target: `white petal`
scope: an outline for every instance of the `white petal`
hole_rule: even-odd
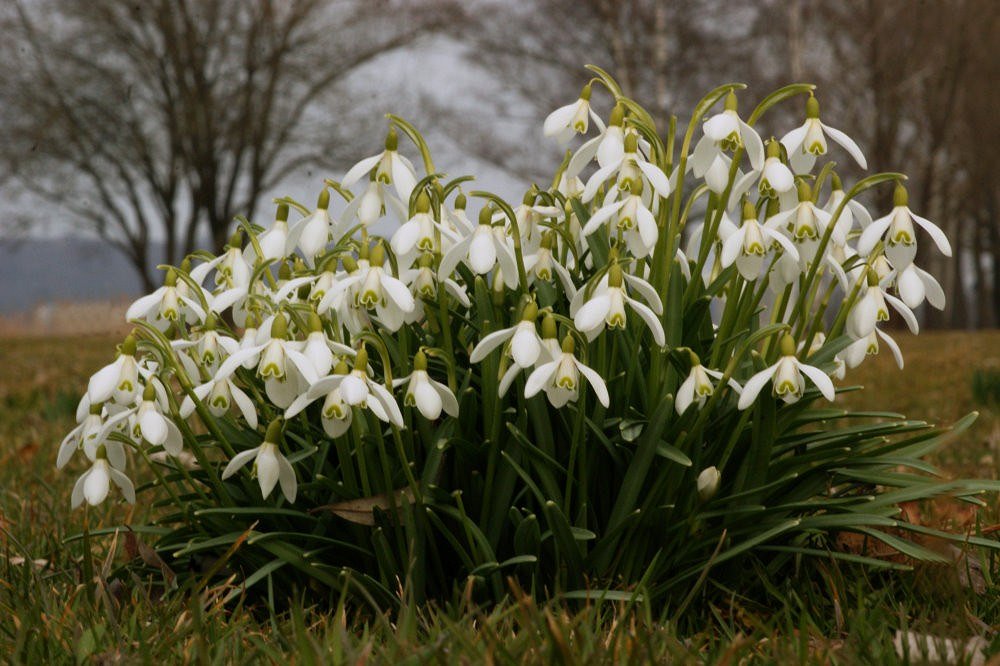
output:
[[[514,360],[520,367],[525,368],[531,367],[537,359],[540,353],[540,343],[532,322],[530,327],[519,325],[516,332],[511,339],[511,354]]]
[[[404,424],[402,413],[395,399],[389,391],[383,385],[373,382],[369,382],[369,387],[376,398],[383,406],[388,417],[388,421],[398,427],[402,427]]]
[[[413,395],[417,408],[424,417],[430,420],[434,420],[439,417],[443,407],[441,396],[430,384],[428,379],[417,383],[413,390]]]
[[[277,456],[278,470],[278,479],[282,493],[289,503],[294,503],[297,491],[297,480],[293,469],[290,463],[280,452]]]
[[[516,326],[511,328],[503,329],[487,334],[477,345],[474,349],[470,357],[471,363],[478,363],[487,357],[491,352],[502,344],[516,332]]]
[[[952,249],[947,237],[939,227],[929,220],[919,216],[907,209],[913,220],[929,234],[941,252],[946,256],[952,257]]]
[[[835,399],[835,389],[831,379],[827,374],[818,368],[796,361],[796,363],[800,371],[811,379],[827,400],[832,401]]]
[[[820,123],[825,133],[832,139],[843,147],[855,160],[863,169],[867,169],[867,162],[862,152],[856,142],[843,132],[822,123]]]
[[[670,183],[666,175],[660,168],[653,164],[641,160],[637,160],[638,166],[653,188],[661,197],[665,198],[669,197],[671,190]]]
[[[913,312],[900,300],[889,294],[883,294],[885,299],[903,318],[912,333],[916,335],[919,331],[919,325]]]
[[[346,188],[350,187],[373,169],[378,164],[382,157],[382,153],[369,157],[363,159],[353,166],[345,175],[341,181],[341,185]]]
[[[942,288],[934,276],[914,265],[912,268],[919,276],[925,288],[927,301],[934,307],[940,310],[945,307],[946,297]]]
[[[530,398],[535,395],[551,382],[552,377],[558,369],[559,360],[555,360],[541,365],[534,370],[528,378],[525,387],[525,397]]]
[[[92,376],[89,381],[87,395],[90,404],[99,404],[109,400],[117,387],[122,367],[125,361],[123,356],[119,356],[115,361],[104,367]]]
[[[742,140],[752,168],[755,170],[761,170],[765,157],[765,153],[762,141],[760,137],[756,131],[744,121],[740,120],[740,132]]]
[[[148,410],[141,416],[139,424],[140,430],[144,439],[154,446],[162,445],[166,440],[168,432],[166,420],[164,416],[153,410]]]
[[[492,231],[475,233],[470,242],[468,255],[470,268],[477,274],[484,274],[490,271],[494,266],[496,262],[496,250],[492,236]]]
[[[900,349],[895,341],[887,334],[876,328],[876,333],[889,347],[898,366],[902,370],[904,366],[904,360]]]
[[[588,220],[582,230],[583,235],[587,236],[595,232],[624,206],[625,201],[623,200],[608,204],[596,211]]]
[[[577,329],[589,336],[593,332],[604,328],[606,318],[610,310],[611,304],[611,297],[606,292],[595,296],[584,304],[576,313],[574,319],[574,323]]]
[[[457,417],[459,413],[459,405],[457,399],[447,386],[434,380],[430,380],[430,384],[437,392],[440,396],[445,413],[453,417]]]
[[[770,382],[778,367],[777,363],[752,376],[743,386],[743,392],[740,397],[738,408],[744,410],[751,406],[756,400],[760,392],[767,383]]]
[[[780,141],[785,148],[787,153],[790,155],[801,147],[809,127],[808,121],[799,127],[787,133]]]
[[[872,222],[863,231],[857,243],[857,251],[860,256],[867,257],[888,229],[892,221],[892,213]]]
[[[665,344],[665,334],[660,321],[650,308],[636,300],[626,297],[626,301],[640,316],[649,328],[653,336],[654,341],[658,347],[663,347]]]
[[[675,399],[675,409],[678,415],[682,415],[693,401],[694,397],[694,393],[695,379],[693,375],[689,375],[685,381],[680,386],[677,391]]]
[[[383,272],[380,276],[380,282],[382,287],[390,298],[398,308],[404,312],[412,312],[415,305],[414,299],[410,291],[402,282],[395,278],[390,276]]]
[[[443,280],[449,278],[461,260],[466,257],[469,252],[471,242],[475,237],[474,235],[466,238],[453,245],[444,255],[439,266],[438,275],[439,280]]]
[[[141,297],[131,304],[126,313],[126,320],[130,321],[147,316],[154,308],[158,306],[167,287],[160,287],[151,294]]]
[[[607,387],[603,379],[597,372],[574,358],[577,368],[588,381],[595,392],[599,400],[604,407],[608,407],[610,402]]]
[[[554,137],[568,126],[576,113],[579,102],[577,101],[552,111],[545,119],[543,125],[543,134],[547,137]]]

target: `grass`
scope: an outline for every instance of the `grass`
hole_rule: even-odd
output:
[[[750,601],[735,591],[719,591],[706,601],[699,627],[663,622],[650,608],[616,603],[535,603],[515,591],[510,602],[489,610],[475,609],[459,595],[451,604],[437,608],[407,608],[393,620],[341,608],[326,612],[293,604],[289,611],[272,616],[258,606],[223,605],[224,587],[158,598],[147,581],[133,580],[87,588],[85,571],[107,572],[137,547],[123,539],[95,538],[89,551],[82,541],[64,542],[68,535],[121,521],[129,509],[112,503],[89,513],[69,510],[69,494],[77,468],[58,473],[53,466],[58,443],[71,425],[76,402],[90,374],[111,358],[114,342],[103,337],[68,340],[0,340],[0,607],[0,652],[13,661],[35,663],[229,662],[362,663],[573,663],[665,661],[890,663],[900,661],[892,642],[897,630],[908,630],[965,641],[976,636],[986,637],[987,651],[1000,651],[1000,597],[992,586],[980,595],[963,585],[957,571],[938,567],[874,576],[854,569],[830,567],[811,577],[769,582],[771,599]],[[968,435],[938,455],[937,463],[953,476],[996,476],[1000,441],[1000,408],[975,403],[971,383],[975,370],[1000,364],[1000,332],[932,333],[901,339],[908,369],[898,372],[887,354],[870,360],[849,376],[867,389],[838,398],[847,407],[897,411],[945,424],[975,409],[983,413]],[[924,520],[961,529],[998,523],[996,497],[992,506],[978,514],[946,504],[911,508]],[[997,563],[983,562],[989,582]]]

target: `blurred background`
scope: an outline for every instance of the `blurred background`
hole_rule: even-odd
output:
[[[930,250],[917,261],[940,279],[948,297],[947,310],[920,312],[925,328],[994,328],[1000,325],[1000,192],[997,179],[1000,148],[1000,2],[993,0],[517,0],[4,0],[0,11],[0,335],[107,332],[119,325],[129,300],[159,285],[157,263],[176,263],[193,248],[222,247],[237,214],[267,225],[273,214],[272,198],[288,194],[311,206],[325,176],[337,179],[358,159],[381,150],[388,111],[404,116],[424,132],[440,168],[452,175],[474,173],[480,187],[517,201],[533,181],[545,186],[563,155],[559,145],[542,139],[541,121],[550,110],[574,100],[588,77],[582,65],[593,62],[615,75],[627,93],[649,108],[663,132],[672,113],[684,127],[696,102],[709,88],[735,80],[751,85],[741,98],[744,111],[781,84],[804,81],[816,83],[825,121],[855,137],[868,158],[870,171],[902,171],[910,175],[911,208],[941,225],[957,250],[953,261]],[[781,134],[799,124],[804,110],[794,103],[761,128],[762,135]],[[873,212],[887,213],[892,200],[870,199]],[[603,114],[611,104],[594,98]],[[858,176],[845,161],[842,173]]]

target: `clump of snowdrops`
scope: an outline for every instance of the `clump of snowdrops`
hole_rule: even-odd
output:
[[[197,251],[177,267],[165,267],[164,286],[134,302],[126,316],[135,325],[112,363],[93,376],[57,457],[60,468],[74,458],[87,466],[72,492],[73,507],[142,494],[157,507],[154,524],[138,526],[173,570],[189,571],[200,557],[220,558],[239,584],[275,595],[304,589],[333,600],[344,593],[384,609],[406,599],[445,598],[462,588],[488,600],[504,595],[509,577],[536,594],[631,596],[684,607],[706,579],[739,591],[756,574],[783,574],[813,556],[885,566],[901,565],[833,547],[837,532],[861,533],[918,559],[938,556],[904,537],[906,530],[932,531],[900,520],[897,503],[948,493],[973,502],[992,482],[944,480],[923,458],[943,442],[926,424],[889,414],[847,412],[836,407],[836,384],[870,355],[888,350],[902,368],[900,350],[885,328],[893,312],[916,334],[918,305],[945,306],[937,280],[916,265],[918,240],[949,256],[952,248],[939,227],[910,209],[902,173],[873,174],[845,189],[830,157],[867,168],[857,143],[827,123],[811,85],[791,85],[741,112],[742,84],[722,85],[701,99],[685,131],[660,127],[601,70],[575,101],[547,116],[543,134],[559,142],[588,137],[567,154],[551,182],[533,186],[515,206],[437,169],[419,132],[393,115],[382,152],[357,162],[340,181],[326,180],[315,207],[280,198],[274,219],[260,225],[241,219],[221,256]],[[779,139],[760,134],[761,121],[779,104],[806,117]],[[871,214],[857,196],[875,187],[894,188],[894,207]],[[603,114],[591,106],[591,90],[601,86],[612,99]],[[411,142],[420,164],[405,158],[400,141]],[[135,490],[136,467],[148,482]]]

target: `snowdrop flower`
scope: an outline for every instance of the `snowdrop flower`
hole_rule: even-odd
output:
[[[139,390],[139,367],[135,357],[137,347],[135,337],[129,334],[125,339],[121,346],[119,355],[114,362],[106,366],[94,374],[88,382],[87,399],[91,405],[100,404],[112,399],[119,405],[130,405],[134,402]]]
[[[553,137],[560,143],[566,144],[575,133],[584,134],[588,131],[590,117],[603,130],[603,125],[600,119],[592,109],[590,104],[591,92],[591,84],[589,83],[583,87],[579,99],[575,102],[557,109],[550,113],[546,118],[543,124],[543,134],[547,137]]]
[[[216,370],[224,358],[238,350],[241,346],[238,340],[222,334],[215,330],[216,318],[214,314],[208,314],[201,335],[189,340],[177,340],[171,341],[171,346],[177,350],[185,350],[192,354],[195,362],[212,374]],[[186,355],[177,355],[184,360]],[[197,369],[193,374],[197,375]],[[189,368],[189,374],[192,374]]]
[[[397,230],[391,238],[390,245],[397,257],[401,258],[410,257],[417,251],[434,252],[441,249],[442,237],[450,242],[456,241],[457,237],[448,227],[435,220],[431,212],[431,202],[425,191],[417,196],[414,215]]]
[[[765,256],[776,243],[787,253],[798,261],[799,256],[796,248],[784,235],[758,223],[756,210],[752,203],[745,201],[743,208],[743,220],[739,229],[728,237],[724,243],[721,256],[721,264],[723,268],[735,264],[740,274],[747,280],[755,280],[759,275],[764,264]]]
[[[349,429],[353,419],[353,410],[343,399],[339,384],[330,389],[324,384],[324,378],[320,380],[305,393],[299,396],[285,411],[286,420],[295,416],[316,400],[325,396],[324,402],[321,409],[321,424],[326,434],[332,438],[340,437]],[[341,377],[341,383],[350,371],[346,363],[342,360],[337,363],[330,377]]]
[[[721,479],[721,474],[715,466],[711,466],[701,471],[696,480],[696,486],[699,497],[702,502],[706,502],[716,495]]]
[[[404,401],[405,405],[417,408],[424,417],[430,420],[436,420],[443,411],[450,416],[457,417],[459,410],[457,399],[447,386],[430,378],[427,372],[427,358],[423,351],[418,351],[414,357],[413,366],[413,372],[408,376],[393,380],[393,387],[407,385]]]
[[[678,415],[682,415],[691,404],[696,404],[699,410],[704,406],[709,396],[713,394],[716,388],[711,379],[717,380],[723,378],[723,373],[705,368],[701,364],[698,356],[693,352],[689,352],[691,359],[691,369],[688,376],[678,389],[674,404]],[[730,378],[727,383],[738,396],[742,390],[736,381]]]
[[[131,304],[126,313],[126,319],[130,321],[144,319],[159,330],[164,331],[173,323],[177,323],[187,319],[190,313],[200,321],[204,321],[206,315],[201,305],[186,295],[185,290],[177,282],[177,274],[173,268],[167,270],[163,286],[148,295],[141,297]]]
[[[288,407],[285,414],[287,418],[291,418],[320,397],[327,396],[327,403],[324,407],[324,418],[328,418],[327,413],[328,408],[334,410],[338,403],[351,407],[368,408],[378,419],[402,428],[404,424],[401,411],[391,393],[381,384],[372,380],[367,373],[368,356],[366,349],[363,347],[356,352],[353,371],[345,374],[346,367],[338,367],[333,375],[329,375],[312,383],[307,391],[300,395]],[[339,389],[339,394],[331,405],[331,397],[334,391]],[[331,421],[340,416],[333,410],[330,415]]]
[[[939,310],[943,310],[946,302],[945,294],[939,282],[929,273],[917,267],[914,263],[910,263],[901,271],[892,271],[889,277],[889,281],[895,281],[897,291],[902,301],[910,308],[916,308],[926,300],[931,306]]]
[[[264,499],[268,497],[276,485],[280,484],[281,492],[290,503],[294,503],[297,490],[297,480],[291,464],[280,451],[278,445],[281,436],[282,420],[278,417],[268,426],[262,445],[236,454],[224,469],[221,478],[225,480],[232,476],[253,459],[253,473],[257,477]]]
[[[853,342],[844,350],[845,364],[852,369],[860,365],[868,355],[877,355],[879,351],[879,339],[881,338],[891,350],[895,361],[900,370],[904,368],[904,361],[900,350],[896,342],[887,334],[875,327],[868,335]]]
[[[102,445],[97,450],[92,460],[92,465],[75,483],[71,496],[71,505],[73,509],[79,506],[86,500],[87,504],[95,506],[103,502],[108,496],[112,481],[119,488],[128,503],[135,504],[135,493],[133,484],[122,471],[125,462],[124,453],[120,452],[120,457],[110,452],[111,450]]]
[[[853,229],[856,221],[858,227],[863,229],[872,223],[872,216],[863,205],[854,199],[850,199],[844,206],[838,219],[835,224],[836,230],[831,238],[832,241],[841,245]],[[834,172],[831,177],[832,190],[828,201],[824,207],[825,211],[832,216],[846,197],[840,178]]]
[[[133,423],[132,431],[135,438],[144,440],[153,446],[162,446],[167,453],[173,456],[178,456],[182,452],[183,439],[180,431],[174,422],[163,414],[164,406],[161,402],[154,384],[151,382],[146,385],[140,405],[132,417]]]
[[[515,255],[511,241],[501,227],[492,227],[493,207],[487,204],[480,213],[478,225],[472,234],[457,242],[446,252],[441,261],[438,273],[440,279],[449,278],[459,263],[464,263],[476,274],[483,275],[488,273],[496,267],[501,269],[506,286],[512,289],[518,286],[518,273]]]
[[[791,164],[796,173],[808,173],[813,167],[817,156],[827,153],[827,136],[840,145],[852,156],[862,169],[867,169],[867,162],[856,142],[841,131],[824,124],[819,120],[819,102],[811,94],[806,103],[806,119],[803,125],[791,131],[782,138],[781,142],[785,147]]]
[[[574,323],[577,329],[592,341],[607,327],[624,329],[626,325],[626,304],[637,313],[649,329],[656,345],[662,347],[665,343],[665,334],[658,316],[662,314],[662,303],[658,296],[651,302],[652,308],[628,296],[621,267],[616,263],[609,268],[607,286],[595,289],[590,298],[575,312]],[[649,289],[643,290],[645,294],[656,293],[650,284],[643,282]]]
[[[203,263],[196,267],[190,272],[190,276],[196,284],[202,285],[205,279],[211,271],[215,270],[214,282],[216,286],[228,289],[239,286],[248,287],[252,274],[252,269],[245,259],[242,247],[242,230],[238,229],[231,237],[225,251],[213,260]]]
[[[258,260],[267,263],[281,259],[293,253],[298,241],[298,235],[303,229],[302,225],[297,226],[293,233],[290,229],[287,221],[289,212],[288,204],[280,204],[277,208],[275,219],[271,227],[256,237],[257,244],[251,243],[244,249],[244,259],[249,266],[255,266]],[[257,246],[259,246],[261,256],[258,257]]]
[[[563,341],[560,354],[553,360],[538,366],[528,378],[525,387],[525,398],[531,398],[544,389],[550,402],[554,407],[559,408],[578,398],[582,375],[592,387],[600,403],[607,408],[609,404],[609,394],[605,383],[598,373],[578,360],[574,355],[575,344],[571,335],[567,335]]]
[[[624,107],[621,103],[617,103],[611,113],[607,127],[597,136],[585,142],[571,158],[560,180],[558,190],[567,197],[578,196],[583,192],[583,185],[577,177],[590,162],[596,158],[599,167],[604,167],[611,163],[620,161],[624,155]]]
[[[571,300],[577,291],[568,269],[553,256],[553,249],[557,247],[557,240],[556,233],[552,231],[546,231],[542,236],[541,244],[535,253],[525,256],[524,261],[529,284],[537,280],[544,282],[550,282],[557,276],[567,295]]]
[[[315,257],[325,249],[328,243],[332,232],[336,226],[328,211],[330,200],[330,192],[324,188],[319,196],[316,209],[311,213],[296,222],[289,231],[290,237],[297,238],[297,244],[302,253],[309,268],[313,268],[315,264]]]
[[[342,186],[348,188],[358,181],[364,176],[371,173],[373,182],[393,186],[401,201],[408,202],[412,191],[416,184],[417,180],[412,163],[398,152],[398,135],[395,127],[391,127],[386,137],[384,151],[376,155],[362,159],[347,172],[341,182]]]
[[[796,358],[796,347],[794,339],[786,333],[781,340],[781,357],[777,363],[754,375],[745,384],[738,404],[739,410],[744,410],[753,405],[760,392],[767,383],[772,382],[773,386],[772,393],[787,403],[793,403],[800,399],[805,389],[805,381],[802,375],[809,377],[827,400],[833,401],[835,397],[835,389],[829,377],[820,369],[803,363]]]
[[[530,368],[538,358],[541,351],[541,340],[538,335],[535,323],[539,309],[533,302],[529,302],[523,309],[521,321],[514,326],[489,333],[479,342],[470,355],[470,362],[475,363],[481,362],[493,351],[509,340],[510,344],[510,354],[519,368]]]
[[[588,237],[608,222],[625,240],[629,250],[636,258],[642,258],[650,255],[655,247],[659,233],[653,213],[645,204],[642,198],[643,184],[641,180],[636,180],[629,183],[628,195],[622,192],[623,196],[619,201],[606,201],[604,205],[594,213],[583,228],[582,233]]]
[[[601,186],[617,173],[616,189],[627,189],[630,184],[633,190],[639,190],[636,194],[640,193],[641,189],[635,186],[635,182],[643,182],[649,186],[649,192],[664,198],[669,197],[672,187],[669,179],[659,167],[647,161],[639,152],[639,141],[636,133],[630,131],[624,139],[624,151],[621,156],[611,160],[595,172],[587,182],[581,199],[585,204],[592,200]],[[610,189],[606,199],[614,199],[613,193]]]
[[[807,183],[801,181],[798,185],[798,203],[794,208],[769,216],[765,223],[766,228],[783,231],[795,243],[799,260],[804,267],[814,260],[820,242],[831,220],[831,215],[811,202],[811,189]],[[840,236],[835,227],[830,240],[841,246],[846,243],[846,237]]]
[[[702,126],[704,135],[696,145],[691,157],[691,165],[697,178],[706,177],[706,182],[713,191],[721,192],[727,183],[730,161],[722,151],[733,151],[744,146],[753,171],[762,170],[765,156],[763,143],[758,133],[737,115],[737,99],[734,91],[730,91],[726,97],[724,111],[709,118]]]
[[[258,422],[258,417],[255,405],[249,396],[232,381],[231,377],[237,366],[233,366],[223,377],[222,368],[213,380],[194,388],[193,393],[198,400],[203,402],[210,413],[217,418],[224,417],[235,405],[251,429],[256,429]],[[180,418],[188,418],[195,410],[195,404],[191,396],[185,396],[179,409]]]
[[[791,170],[781,161],[780,154],[781,144],[772,138],[768,143],[766,149],[766,156],[758,185],[759,194],[763,197],[772,199],[780,198],[793,192],[795,188],[795,179]]]
[[[68,462],[76,451],[83,450],[86,456],[92,460],[96,455],[98,448],[106,443],[110,443],[112,449],[121,449],[121,442],[109,442],[108,437],[111,433],[119,429],[132,414],[134,409],[122,410],[105,418],[106,409],[100,403],[90,403],[86,413],[82,415],[77,426],[71,430],[61,442],[57,455],[56,467],[61,470]]]
[[[368,261],[363,264],[359,262],[354,270],[325,295],[317,309],[321,312],[328,310],[331,306],[346,305],[350,308],[370,311],[374,310],[379,321],[387,330],[394,332],[404,324],[406,314],[412,312],[415,306],[414,298],[405,284],[391,274],[390,270],[385,266],[385,249],[379,241],[370,251]],[[350,297],[344,302],[345,295]]]
[[[908,193],[902,185],[897,184],[894,194],[894,208],[890,214],[872,222],[862,233],[857,246],[858,253],[863,256],[868,256],[872,251],[879,240],[884,240],[886,256],[895,268],[901,271],[913,262],[917,252],[914,222],[925,230],[945,256],[952,257],[952,249],[944,232],[932,222],[913,213],[908,206]]]
[[[867,287],[862,295],[851,309],[846,322],[846,332],[855,340],[869,337],[874,331],[878,322],[890,320],[887,302],[899,312],[910,329],[915,335],[919,330],[918,323],[914,314],[904,303],[884,291],[874,270],[869,270],[867,277]]]

